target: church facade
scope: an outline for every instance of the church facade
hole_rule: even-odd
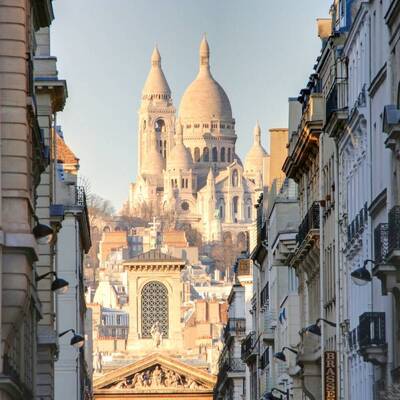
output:
[[[171,91],[161,67],[161,55],[156,47],[151,58],[151,68],[143,89],[139,112],[138,135],[138,176],[136,182],[130,185],[129,206],[131,214],[140,215],[143,208],[150,208],[156,216],[172,212],[177,222],[189,224],[201,233],[204,241],[210,242],[222,240],[224,233],[230,233],[233,239],[242,232],[246,232],[255,219],[255,211],[253,206],[269,179],[269,156],[261,145],[261,130],[258,122],[254,130],[254,143],[243,164],[236,153],[235,145],[237,137],[231,105],[228,97],[221,85],[213,78],[210,68],[210,49],[207,41],[204,37],[200,46],[200,63],[198,75],[186,90],[181,100],[178,116],[172,100]]]

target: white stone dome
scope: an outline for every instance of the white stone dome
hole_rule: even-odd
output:
[[[212,77],[209,66],[209,47],[206,39],[204,37],[200,46],[200,69],[196,78],[189,86],[186,90],[181,100],[179,112],[181,120],[206,121],[211,121],[212,119],[228,121],[232,120],[232,111],[230,102],[228,97],[221,85]]]
[[[142,98],[153,98],[159,96],[163,99],[170,98],[171,96],[171,91],[168,84],[162,69],[161,64],[161,57],[157,47],[153,51],[151,58],[151,67],[142,92]]]
[[[187,171],[191,169],[193,165],[193,161],[192,156],[190,152],[183,143],[182,134],[182,127],[180,127],[177,134],[177,138],[176,143],[168,157],[167,164],[167,168],[168,170],[172,169],[181,170]]]
[[[250,150],[247,154],[245,160],[245,171],[255,171],[257,170],[262,171],[264,158],[267,156],[267,152],[264,149],[261,144],[261,129],[258,121],[254,129],[254,141],[252,146]]]

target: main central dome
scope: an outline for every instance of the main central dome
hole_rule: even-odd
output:
[[[182,98],[180,105],[179,114],[182,121],[188,121],[199,122],[215,120],[232,121],[232,111],[230,102],[228,97],[221,85],[213,78],[210,71],[209,60],[210,53],[208,44],[206,38],[203,38],[200,47],[200,69],[196,78],[189,86],[186,90]]]

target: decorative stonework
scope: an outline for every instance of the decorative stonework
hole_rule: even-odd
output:
[[[145,393],[191,393],[212,394],[216,379],[214,376],[203,370],[185,363],[178,359],[158,353],[154,353],[134,363],[124,367],[119,368],[106,374],[94,381],[94,392],[95,398],[105,398],[117,395],[122,397],[126,394],[129,398],[136,393],[139,395]]]
[[[202,389],[208,389],[205,385],[196,381],[196,380],[189,376],[185,376],[167,368],[163,367],[159,364],[155,366],[122,379],[108,387],[121,390],[132,389],[139,391],[147,392],[156,390],[171,389],[182,391],[190,391]]]

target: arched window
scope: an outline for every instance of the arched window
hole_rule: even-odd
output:
[[[197,146],[194,150],[194,157],[193,157],[195,162],[199,162],[200,160],[200,150]]]
[[[212,152],[212,160],[213,162],[217,162],[218,160],[218,151],[216,147],[213,147]]]
[[[247,219],[251,219],[252,218],[252,214],[251,216],[252,213],[251,210],[252,212],[252,208],[250,203],[248,203],[247,206]]]
[[[205,162],[209,162],[209,150],[206,146],[203,150],[203,161]]]
[[[232,161],[231,158],[231,148],[228,148],[227,157],[227,162],[231,162]]]
[[[168,296],[168,291],[165,285],[156,281],[151,281],[144,286],[141,293],[141,322],[142,320],[141,334],[142,338],[151,338],[151,329],[157,321],[159,325],[164,337],[168,337],[169,325]]]
[[[220,157],[221,162],[225,162],[225,149],[223,146],[221,149],[221,159]]]
[[[232,175],[232,186],[237,187],[238,185],[239,178],[237,169],[234,169]]]
[[[166,128],[164,120],[160,119],[158,119],[155,123],[155,131],[158,133],[167,131],[166,130]]]

